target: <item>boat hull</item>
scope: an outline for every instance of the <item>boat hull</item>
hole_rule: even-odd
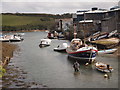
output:
[[[62,52],[66,52],[66,49],[64,49],[54,48],[54,51]]]
[[[10,39],[10,42],[19,42],[23,40],[20,39]]]
[[[10,42],[10,40],[0,40],[0,42]]]
[[[107,50],[102,50],[98,51],[98,54],[111,54],[115,52],[116,51],[118,50],[116,49],[109,49]]]
[[[95,64],[96,69],[101,72],[108,73],[113,71],[113,68],[111,67],[109,67],[109,71],[107,68],[107,64],[102,63],[98,62]]]
[[[68,54],[69,57],[82,61],[89,62],[90,61],[94,61],[96,57],[97,53],[97,51],[91,51],[93,50],[89,51],[85,50],[87,51],[83,51],[79,52],[81,51],[75,52],[69,52],[66,50]]]
[[[39,46],[40,48],[50,46],[49,44],[40,44]]]
[[[107,70],[109,69],[106,69],[104,70],[97,67],[96,68],[97,70],[104,73],[108,73],[113,71],[113,69]]]

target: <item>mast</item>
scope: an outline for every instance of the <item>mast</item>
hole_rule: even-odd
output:
[[[84,14],[84,19],[83,30],[83,41],[85,45],[85,11]]]
[[[77,35],[76,28],[76,24],[74,22],[74,37],[75,39]]]

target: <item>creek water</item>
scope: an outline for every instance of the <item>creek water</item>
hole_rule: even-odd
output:
[[[57,47],[57,45],[64,43],[64,42],[69,44],[69,41],[65,40],[62,40],[52,39],[52,42],[50,46],[42,48],[39,47],[40,41],[40,39],[45,38],[47,35],[47,33],[43,31],[41,32],[26,32],[24,36],[24,41],[18,43],[14,43],[17,44],[19,47],[19,52],[18,50],[14,53],[14,57],[12,58],[12,62],[16,65],[14,66],[18,66],[27,72],[27,76],[26,80],[30,81],[34,81],[38,83],[41,83],[46,85],[50,88],[118,88],[118,59],[117,57],[113,57],[110,55],[98,55],[96,59],[96,61],[98,61],[110,64],[114,69],[114,71],[108,75],[110,75],[110,78],[108,79],[103,77],[105,73],[100,72],[96,70],[94,65],[84,66],[86,65],[80,64],[80,73],[74,73],[73,66],[72,68],[73,63],[72,61],[68,59],[68,57],[67,53],[62,53],[53,51],[53,48]]]

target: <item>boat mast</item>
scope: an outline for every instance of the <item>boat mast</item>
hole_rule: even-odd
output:
[[[75,39],[77,34],[76,29],[76,24],[74,22],[74,37]]]
[[[85,45],[85,30],[84,32],[85,28],[85,11],[84,13],[84,19],[83,30],[83,41]]]

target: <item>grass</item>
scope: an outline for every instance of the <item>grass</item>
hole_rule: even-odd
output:
[[[10,15],[2,15],[2,25],[5,26],[14,26],[15,27],[27,25],[42,25],[50,27],[53,23],[54,25],[54,19],[52,18],[37,16],[24,16]]]

